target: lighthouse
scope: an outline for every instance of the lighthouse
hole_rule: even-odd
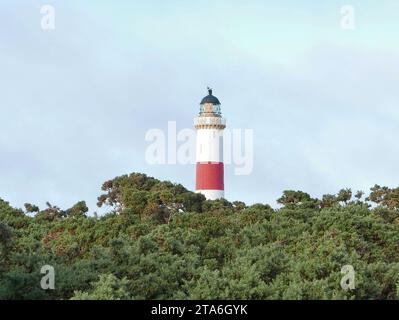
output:
[[[207,199],[214,200],[224,197],[224,175],[223,152],[223,131],[226,126],[226,121],[221,114],[220,101],[212,93],[212,89],[208,87],[208,95],[203,98],[200,104],[200,108],[199,115],[194,118],[194,125],[197,131],[196,144],[196,191],[204,195]]]

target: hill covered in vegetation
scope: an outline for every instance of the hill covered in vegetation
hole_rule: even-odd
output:
[[[98,206],[109,205],[109,213],[100,217],[87,215],[88,209],[83,200],[69,209],[63,210],[48,203],[45,209],[27,203],[24,210],[14,208],[0,198],[0,299],[399,299],[399,189],[374,186],[366,199],[360,191],[353,198],[351,189],[343,189],[336,195],[326,195],[318,200],[301,191],[285,191],[279,200],[282,208],[274,209],[264,204],[246,205],[242,202],[229,202],[225,200],[207,201],[202,195],[191,192],[180,185],[162,181],[136,173],[106,181],[102,186],[103,194],[98,197]],[[40,270],[43,265],[52,265],[55,270],[55,290],[43,290],[40,286],[41,275]],[[340,283],[342,278],[341,269],[344,265],[353,265],[355,272],[355,290],[342,290]]]

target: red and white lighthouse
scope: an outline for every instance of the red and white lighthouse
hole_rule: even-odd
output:
[[[223,131],[226,126],[226,121],[221,115],[220,101],[212,94],[212,89],[208,88],[209,95],[203,98],[200,104],[200,109],[199,116],[194,119],[194,125],[197,130],[196,151],[196,192],[202,193],[207,199],[214,200],[224,197],[224,175],[223,152]]]

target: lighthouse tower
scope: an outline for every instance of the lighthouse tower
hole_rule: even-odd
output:
[[[226,126],[226,121],[221,115],[220,101],[212,94],[212,89],[208,88],[208,95],[201,100],[199,116],[194,119],[194,125],[197,130],[196,151],[196,192],[202,193],[207,199],[214,200],[224,197],[224,175],[223,152],[223,130]]]

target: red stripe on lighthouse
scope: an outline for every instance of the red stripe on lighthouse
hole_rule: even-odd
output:
[[[198,162],[196,165],[196,190],[224,190],[224,166],[222,162]]]

